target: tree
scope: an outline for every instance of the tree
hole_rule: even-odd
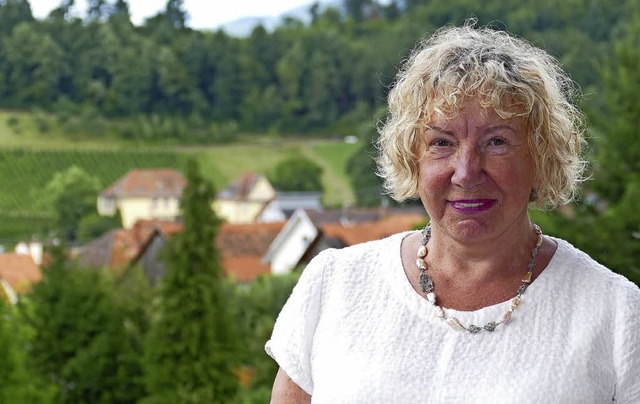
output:
[[[125,318],[121,313],[109,279],[102,272],[79,267],[74,263],[68,263],[63,246],[53,249],[51,264],[45,268],[43,280],[34,285],[28,300],[22,308],[23,313],[34,333],[28,354],[32,371],[57,384],[58,392],[55,402],[63,403],[96,402],[111,402],[134,403],[142,394],[140,362],[125,327]]]
[[[277,317],[289,296],[299,277],[301,271],[295,271],[289,274],[277,275],[262,275],[248,285],[235,288],[234,301],[232,306],[234,310],[234,316],[241,329],[241,336],[244,349],[242,359],[243,365],[253,376],[250,381],[249,391],[242,398],[247,402],[264,403],[269,402],[272,384],[278,369],[278,364],[264,352],[264,344],[270,337]]]
[[[276,188],[281,191],[323,191],[322,178],[323,169],[318,165],[309,159],[300,155],[295,155],[287,158],[279,162],[276,166],[273,172],[268,178]]]
[[[190,160],[187,165],[186,176],[188,182],[182,197],[183,232],[172,236],[166,251],[166,274],[161,282],[157,303],[146,346],[146,382],[149,393],[148,402],[187,403],[228,403],[237,393],[238,383],[234,373],[238,349],[236,333],[228,311],[229,296],[223,285],[223,273],[218,252],[214,243],[220,223],[211,208],[214,192],[211,184],[203,179],[195,160]]]
[[[16,26],[23,22],[32,22],[33,18],[30,6],[28,0],[6,0],[1,2],[0,3],[0,37],[4,38],[10,35]]]
[[[360,150],[353,154],[347,162],[347,171],[349,174],[350,182],[355,194],[357,206],[378,206],[383,198],[382,180],[376,174],[377,167],[375,161],[376,150],[373,144],[373,139],[374,133],[369,133],[368,142],[364,142]]]
[[[55,391],[53,385],[44,383],[40,378],[28,371],[26,363],[26,347],[30,343],[27,328],[19,315],[19,311],[14,307],[9,305],[4,299],[0,297],[0,364],[0,403],[46,402],[50,402]]]
[[[43,198],[46,207],[54,211],[57,217],[57,230],[66,240],[73,241],[77,238],[77,230],[82,218],[95,211],[96,201],[98,193],[101,187],[98,179],[93,177],[77,166],[71,166],[67,170],[56,173],[44,189]]]

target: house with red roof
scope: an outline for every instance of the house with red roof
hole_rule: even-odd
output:
[[[100,193],[97,202],[97,212],[103,216],[113,216],[119,209],[122,219],[122,225],[124,229],[131,229],[136,222],[142,219],[172,221],[180,217],[180,199],[186,184],[186,179],[176,170],[165,168],[158,169],[135,169],[130,171]]]
[[[27,293],[33,283],[40,281],[43,277],[39,266],[36,262],[39,258],[28,252],[21,251],[18,248],[18,251],[9,253],[0,253],[0,297],[14,304],[17,302],[19,295]]]

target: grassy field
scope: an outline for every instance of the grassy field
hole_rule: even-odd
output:
[[[194,156],[199,162],[203,175],[214,184],[218,190],[246,171],[253,171],[268,176],[279,161],[291,155],[301,154],[313,160],[323,168],[324,202],[326,206],[337,207],[346,202],[353,202],[353,196],[345,166],[350,156],[358,150],[359,145],[326,139],[282,139],[257,135],[246,136],[236,143],[214,146],[148,146],[128,144],[106,138],[88,141],[77,135],[65,137],[55,124],[50,124],[46,132],[41,132],[33,113],[0,112],[0,216],[0,244],[48,219],[48,212],[43,212],[37,200],[44,187],[53,177],[55,173],[76,165],[98,179],[105,188],[133,168],[171,167],[182,170],[187,159]]]

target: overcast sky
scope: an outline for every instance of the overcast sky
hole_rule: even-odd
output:
[[[184,4],[189,14],[188,26],[195,29],[203,29],[216,28],[222,24],[244,17],[255,16],[275,16],[301,5],[311,5],[315,0],[184,0]],[[133,24],[139,25],[145,18],[154,15],[165,7],[167,0],[128,0]],[[62,0],[30,0],[32,12],[35,18],[45,18],[51,10],[59,5]],[[86,0],[76,0],[76,8],[80,13],[86,8]]]

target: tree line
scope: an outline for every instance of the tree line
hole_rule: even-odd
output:
[[[557,54],[576,80],[586,89],[601,84],[596,65],[612,56],[612,44],[638,7],[636,2],[628,0],[613,5],[603,0],[570,0],[559,3],[551,0],[502,1],[458,0],[444,2],[421,0],[395,0],[382,4],[374,0],[346,0],[337,8],[314,4],[309,7],[310,24],[289,18],[271,33],[259,25],[247,37],[231,37],[223,31],[192,30],[188,26],[188,16],[182,0],[168,0],[164,9],[137,26],[132,25],[127,1],[88,0],[88,14],[82,18],[72,14],[73,0],[64,0],[43,20],[34,20],[28,0],[5,0],[0,3],[0,107],[38,109],[57,113],[64,117],[84,114],[88,119],[102,116],[116,119],[129,118],[116,128],[123,137],[171,137],[200,142],[215,140],[218,132],[223,139],[229,139],[229,131],[246,131],[309,134],[367,131],[372,118],[384,105],[384,98],[398,63],[419,37],[445,24],[456,23],[472,15],[482,24],[490,23],[526,37]]]

